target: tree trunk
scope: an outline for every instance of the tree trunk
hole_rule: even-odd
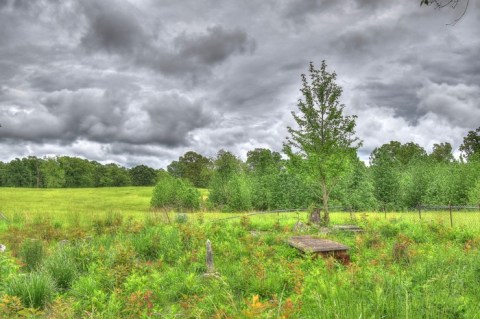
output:
[[[323,179],[321,183],[322,187],[322,191],[323,207],[323,212],[324,210],[323,219],[323,223],[326,225],[328,225],[330,220],[329,215],[328,206],[328,202],[329,196],[327,188],[326,181]]]

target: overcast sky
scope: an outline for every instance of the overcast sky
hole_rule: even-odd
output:
[[[448,26],[464,8],[436,10],[432,7],[419,7],[419,0],[398,1],[360,0],[331,1],[299,0],[160,0],[117,1],[113,0],[0,0],[0,153],[0,160],[9,161],[15,157],[69,155],[129,166],[145,164],[158,168],[164,167],[188,150],[193,150],[207,156],[213,156],[222,148],[245,158],[246,152],[257,147],[267,147],[280,152],[287,133],[286,126],[294,124],[291,114],[300,96],[300,74],[307,72],[309,60],[318,65],[326,59],[329,71],[336,71],[344,93],[342,99],[347,113],[357,115],[357,134],[364,142],[359,154],[365,161],[373,149],[392,140],[418,143],[430,152],[434,143],[449,142],[457,150],[467,132],[480,126],[480,1],[471,0],[465,17],[454,26]]]

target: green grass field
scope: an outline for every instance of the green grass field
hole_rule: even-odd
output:
[[[480,235],[478,213],[458,212],[454,214],[454,227],[450,227],[449,212],[423,212],[421,222],[417,212],[377,213],[332,213],[332,223],[356,223],[364,228],[365,232],[355,234],[335,231],[328,234],[319,233],[318,228],[309,226],[304,233],[340,242],[349,246],[350,262],[343,263],[331,257],[326,259],[301,254],[285,243],[288,238],[298,234],[292,232],[292,226],[299,220],[306,222],[306,212],[255,215],[209,212],[197,212],[185,216],[170,212],[170,222],[163,213],[150,211],[151,186],[121,188],[75,189],[22,189],[0,188],[0,210],[9,220],[0,220],[0,242],[8,247],[5,253],[0,253],[0,318],[309,318],[480,318]],[[205,243],[208,238],[212,241],[216,273],[206,276]],[[207,190],[202,190],[202,196],[208,196]]]
[[[48,189],[14,188],[0,188],[0,212],[10,219],[31,219],[39,216],[61,221],[73,217],[88,220],[100,214],[120,213],[125,217],[132,217],[138,219],[144,219],[146,215],[151,214],[150,203],[153,187],[117,187],[115,188]],[[358,219],[364,218],[385,219],[389,220],[400,219],[416,222],[420,222],[420,217],[417,211],[409,212],[387,212],[386,216],[383,212],[350,213],[333,211],[331,215],[332,223],[347,223],[351,218]],[[306,212],[297,213],[272,213],[250,216],[251,221],[256,224],[266,223],[266,227],[277,220],[281,223],[290,224],[298,220],[306,220]],[[456,227],[480,230],[480,211],[466,212],[460,212],[454,211],[452,217],[453,226]],[[421,211],[421,218],[422,222],[440,222],[450,226],[450,212],[429,212]],[[203,217],[209,220],[213,220],[241,216],[246,213],[203,212]],[[205,200],[208,196],[208,189],[199,189],[201,195]]]

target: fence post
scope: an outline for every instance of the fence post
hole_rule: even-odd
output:
[[[419,203],[418,208],[418,212],[420,221],[422,219],[421,212],[421,206]]]
[[[451,227],[453,227],[453,220],[452,211],[452,207],[451,202],[449,202],[449,206],[450,220]]]
[[[383,206],[384,214],[385,220],[387,217],[385,204]]]
[[[353,210],[351,206],[350,209],[350,219],[353,220]]]

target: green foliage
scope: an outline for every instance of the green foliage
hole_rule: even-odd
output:
[[[432,152],[429,156],[433,161],[440,162],[452,162],[454,159],[452,151],[452,147],[450,143],[441,143],[439,144],[434,144]]]
[[[200,194],[197,189],[196,189],[183,180],[172,177],[165,177],[155,186],[151,202],[151,207],[156,208],[160,208],[168,210],[173,209],[181,211],[199,209],[200,205]]]
[[[156,171],[152,168],[144,165],[139,165],[130,169],[129,172],[132,183],[135,186],[152,186],[156,184],[157,179],[157,175]]]
[[[391,141],[389,144],[385,144],[378,148],[375,148],[370,157],[370,162],[375,189],[375,196],[382,207],[388,209],[397,209],[402,207],[401,179],[403,171],[412,163],[421,161],[426,158],[426,153],[419,145],[412,143],[402,144],[396,141]]]
[[[25,274],[21,274],[15,277],[11,277],[8,281],[7,287],[5,292],[9,295],[19,297],[24,305],[27,307],[43,309],[46,305],[52,301],[55,291],[54,283],[48,274],[36,271]]]
[[[434,172],[432,168],[434,168],[431,161],[423,160],[415,160],[401,173],[400,192],[402,197],[402,206],[409,208],[414,208],[422,204],[426,203],[427,197],[427,192],[434,177],[433,174]]]
[[[31,187],[60,188],[67,187],[71,188],[82,187],[113,187],[133,185],[138,186],[142,186],[155,185],[157,178],[158,180],[157,171],[144,165],[140,165],[135,167],[130,170],[113,163],[103,165],[97,162],[74,157],[66,157],[68,156],[41,159],[32,156],[20,159],[15,159],[8,163],[0,163],[0,186],[15,187]]]
[[[59,246],[52,256],[50,256],[45,260],[44,265],[44,269],[50,276],[53,280],[57,288],[62,290],[66,290],[70,288],[73,282],[77,277],[77,265],[71,253],[71,249],[65,244]]]
[[[21,159],[16,158],[6,165],[4,169],[4,178],[3,182],[4,186],[11,187],[32,187],[35,185],[34,180],[34,175],[30,168],[27,158]]]
[[[20,252],[20,255],[24,262],[27,269],[32,271],[38,268],[41,264],[45,255],[44,250],[43,243],[38,240],[32,240],[28,239],[23,242]]]
[[[212,162],[209,158],[202,156],[202,155],[192,151],[188,151],[182,156],[180,156],[178,161],[173,161],[167,168],[168,171],[172,176],[189,180],[194,186],[200,188],[204,188],[208,187],[212,173],[212,169],[213,167]]]
[[[13,274],[18,270],[18,266],[15,262],[15,260],[6,253],[0,253],[0,291],[1,291],[5,288],[4,285],[5,284],[8,277]]]
[[[374,195],[374,183],[371,172],[368,171],[364,163],[357,159],[357,160],[353,162],[353,168],[350,174],[345,178],[345,182],[342,183],[342,188],[338,187],[344,192],[338,197],[338,201],[343,204],[344,207],[357,211],[366,211],[378,209],[377,201]],[[335,199],[336,194],[332,194],[332,198]]]
[[[479,210],[480,208],[480,180],[478,180],[474,186],[474,187],[471,188],[469,192],[469,203],[475,205],[479,205]]]
[[[124,168],[115,164],[112,163],[104,165],[97,164],[95,170],[95,186],[100,187],[113,187],[126,186],[131,184],[130,175],[129,177],[128,171]]]
[[[474,131],[469,131],[467,135],[467,136],[464,137],[463,142],[459,149],[465,156],[467,160],[471,160],[480,159],[480,127],[479,127]]]
[[[249,181],[251,186],[251,198],[253,207],[260,210],[266,210],[280,207],[279,204],[275,202],[274,195],[275,180],[277,176],[284,167],[279,153],[270,151],[271,150],[258,148],[248,152],[246,164],[247,164]]]
[[[93,187],[95,184],[95,165],[94,163],[84,159],[74,157],[70,157],[64,156],[57,159],[61,167],[65,173],[65,187],[73,188],[80,187]]]
[[[60,164],[56,159],[52,158],[46,158],[41,163],[40,169],[42,173],[43,179],[43,183],[44,187],[49,188],[59,188],[64,187],[65,183],[65,171],[61,168]]]
[[[342,177],[349,171],[351,161],[360,144],[355,136],[355,116],[347,116],[343,114],[344,105],[339,102],[343,90],[336,83],[336,72],[330,73],[326,71],[326,64],[324,60],[319,70],[315,69],[314,65],[310,62],[309,77],[309,82],[306,75],[302,75],[302,91],[303,98],[298,101],[299,113],[291,112],[299,129],[288,128],[290,136],[284,145],[284,151],[290,159],[294,167],[301,171],[304,177],[308,179],[313,187],[312,191],[320,198],[323,204],[324,218],[325,223],[329,223],[328,202],[330,193]],[[321,194],[316,191],[321,189]]]
[[[229,152],[221,150],[218,154],[214,164],[215,166],[214,172],[209,187],[209,201],[214,205],[225,211],[236,211],[249,210],[252,206],[250,183],[247,176],[244,171],[241,161]]]

